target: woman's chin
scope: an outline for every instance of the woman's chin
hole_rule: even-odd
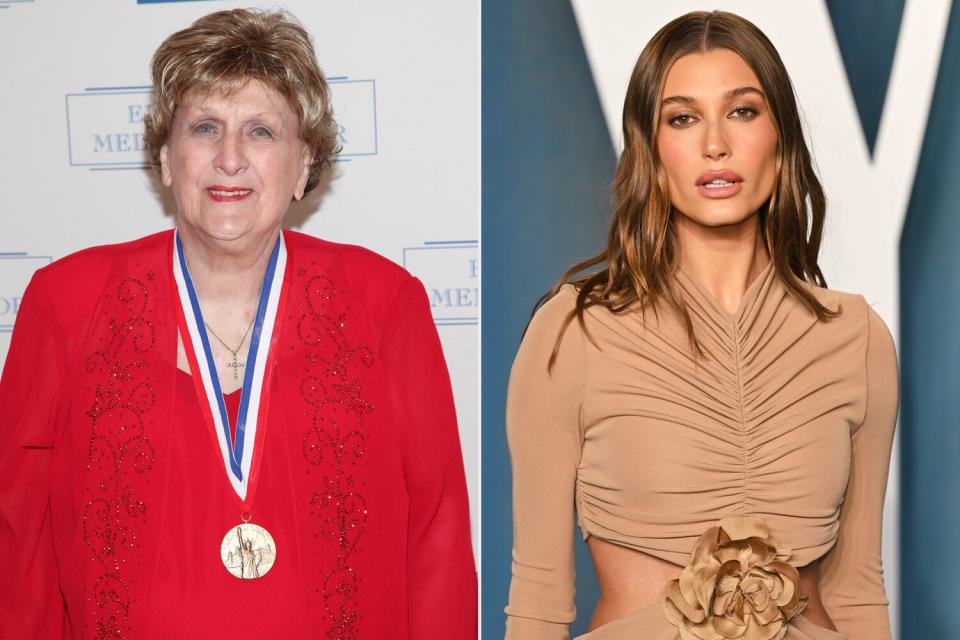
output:
[[[722,228],[740,225],[753,219],[758,214],[757,207],[748,206],[738,203],[723,203],[728,206],[690,207],[689,213],[680,209],[682,216],[698,226],[708,228]]]
[[[225,242],[232,242],[244,239],[245,237],[249,237],[252,231],[248,229],[226,228],[216,228],[207,231],[207,235],[216,241]]]
[[[178,222],[178,227],[183,231],[185,226],[194,233],[203,235],[214,241],[228,243],[259,235],[256,226],[249,220],[230,219],[210,220],[203,220],[198,223],[181,218]],[[272,233],[273,229],[262,231],[263,234]]]

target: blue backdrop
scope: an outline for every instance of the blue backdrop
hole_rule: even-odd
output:
[[[507,380],[511,363],[535,302],[571,264],[594,253],[601,247],[609,221],[608,186],[616,160],[571,7],[567,0],[507,1],[485,1],[482,6],[482,249],[484,312],[481,328],[482,360],[482,564],[483,600],[482,625],[484,638],[502,638],[511,553],[510,476],[503,421]],[[577,549],[578,611],[591,611],[597,585],[583,543]],[[585,629],[583,621],[574,628]]]
[[[960,556],[957,552],[960,526],[960,324],[960,183],[960,3],[954,0],[932,106],[901,243],[901,460],[902,464],[901,507],[901,595],[903,640],[960,638],[956,617],[960,598]]]

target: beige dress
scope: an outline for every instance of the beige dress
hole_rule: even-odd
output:
[[[771,265],[748,288],[737,312],[730,315],[698,284],[680,270],[676,277],[706,357],[695,358],[682,322],[673,311],[615,313],[595,307],[586,311],[586,334],[574,320],[564,334],[554,368],[548,373],[547,364],[564,317],[574,307],[575,291],[567,286],[535,314],[514,363],[508,393],[507,428],[513,472],[514,551],[507,626],[510,640],[562,640],[574,618],[573,518],[583,533],[687,567],[700,537],[727,516],[746,515],[765,525],[789,564],[798,568],[822,557],[820,595],[840,633],[822,629],[800,615],[781,621],[783,627],[773,638],[887,640],[890,634],[880,555],[882,508],[898,402],[898,373],[893,341],[884,323],[860,296],[811,287],[820,302],[843,313],[822,323],[787,292]],[[673,640],[681,637],[680,626],[661,602],[586,635],[591,640],[630,638]],[[687,620],[687,638],[712,637],[695,620]],[[714,637],[769,637],[755,629],[742,636],[731,630]],[[733,623],[747,623],[732,614]]]

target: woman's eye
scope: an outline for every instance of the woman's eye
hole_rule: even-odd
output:
[[[193,129],[195,133],[203,135],[212,134],[216,132],[216,127],[212,123],[204,122],[196,125]]]
[[[265,127],[259,126],[251,130],[251,135],[254,137],[261,137],[272,138],[274,133]]]
[[[758,114],[757,110],[751,107],[737,107],[730,115],[736,119],[745,120],[750,120]]]
[[[674,127],[681,128],[688,126],[693,123],[694,119],[693,115],[687,114],[678,114],[669,119],[669,124]]]

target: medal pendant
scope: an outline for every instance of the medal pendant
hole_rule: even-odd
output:
[[[243,522],[228,530],[221,544],[221,559],[227,571],[237,578],[244,580],[261,578],[271,569],[275,561],[277,553],[275,542],[268,531],[258,525],[248,522]]]

